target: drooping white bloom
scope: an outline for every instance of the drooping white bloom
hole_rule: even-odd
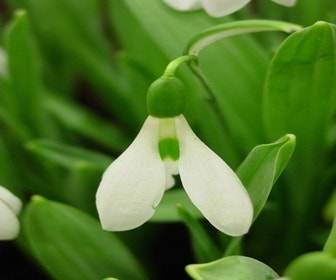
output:
[[[173,8],[180,11],[190,11],[197,10],[202,8],[211,16],[215,17],[219,17],[227,15],[237,11],[242,8],[252,0],[164,0],[164,2]],[[272,1],[281,5],[290,7],[296,5],[296,0],[272,0]]]
[[[245,234],[252,223],[253,209],[248,193],[236,175],[224,161],[210,149],[194,134],[183,115],[170,118],[157,118],[149,115],[141,130],[133,142],[124,153],[111,164],[105,172],[97,192],[96,201],[99,216],[104,229],[114,231],[128,230],[139,226],[146,222],[153,214],[163,195],[165,190],[173,186],[175,182],[173,176],[179,174],[184,188],[193,203],[211,224],[224,233],[234,236]]]
[[[0,240],[7,240],[14,239],[18,235],[20,226],[18,221],[17,216],[21,209],[21,202],[19,198],[18,198],[5,188],[0,185]]]

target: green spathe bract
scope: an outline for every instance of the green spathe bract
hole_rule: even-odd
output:
[[[166,118],[175,117],[181,114],[184,110],[185,102],[183,90],[183,85],[181,81],[177,78],[173,76],[163,76],[153,82],[148,91],[147,96],[147,107],[149,115],[160,118]]]

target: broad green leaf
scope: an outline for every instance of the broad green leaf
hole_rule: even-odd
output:
[[[323,252],[310,252],[312,253],[307,253],[298,257],[291,262],[285,270],[284,275],[288,277],[292,280],[332,280],[336,279],[336,258],[329,255]]]
[[[295,149],[295,136],[290,134],[284,136],[275,142],[269,144],[265,144],[257,146],[251,151],[243,162],[238,168],[237,173],[250,195],[254,208],[254,219],[258,216],[265,204],[274,184],[288,163]]]
[[[277,279],[279,276],[270,268],[266,265],[254,259],[242,256],[229,256],[231,257],[226,257],[213,262],[202,264],[194,264],[186,266],[186,270],[191,277],[196,280],[268,280]]]
[[[264,121],[266,133],[271,140],[285,133],[294,133],[297,138],[297,148],[288,170],[289,182],[287,191],[288,207],[297,209],[297,220],[292,222],[297,225],[304,223],[303,213],[324,202],[320,200],[328,195],[328,188],[317,188],[324,176],[328,154],[326,150],[326,137],[336,106],[336,41],[335,36],[336,26],[325,22],[317,22],[316,24],[293,34],[283,43],[271,62],[267,76],[265,87],[264,110]],[[311,215],[307,215],[306,220],[313,221]]]
[[[23,218],[23,226],[22,231],[26,236],[33,253],[46,270],[49,272],[52,278],[66,280],[91,279],[101,279],[110,276],[116,277],[122,279],[146,279],[146,278],[138,262],[121,241],[113,234],[102,230],[100,225],[97,220],[86,214],[76,209],[66,205],[47,200],[41,197],[35,196],[26,209]]]

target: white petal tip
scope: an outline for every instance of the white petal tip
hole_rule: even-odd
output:
[[[0,186],[0,240],[10,240],[16,238],[19,233],[20,226],[19,221],[16,215],[18,215],[21,209],[22,204],[21,200],[14,195],[4,187]]]
[[[201,8],[201,4],[199,0],[164,0],[165,3],[172,8],[179,11],[193,11]]]
[[[18,236],[20,227],[19,226],[19,222],[18,222],[10,228],[2,229],[1,228],[0,236],[0,240],[12,240],[16,238]]]
[[[231,224],[226,224],[222,227],[218,229],[220,230],[226,234],[232,236],[241,236],[247,233],[248,233],[252,223],[252,221],[244,221],[241,220]]]
[[[296,0],[271,0],[275,3],[285,6],[290,7],[295,6],[296,2]]]
[[[241,196],[242,203],[237,209],[237,204],[232,207],[232,206],[225,211],[221,212],[220,210],[214,213],[214,215],[208,217],[209,221],[219,230],[228,235],[233,236],[241,236],[248,233],[253,221],[253,208],[252,204],[247,196],[245,197]],[[221,213],[221,216],[217,215]]]
[[[6,204],[0,200],[0,240],[10,240],[16,238],[19,232],[20,225],[18,220],[14,212],[9,208],[7,204]]]
[[[4,187],[0,186],[0,201],[1,201],[7,205],[15,215],[18,215],[21,210],[22,204],[21,200]]]
[[[210,16],[215,17],[219,17],[226,16],[235,12],[241,9],[247,4],[251,1],[249,0],[233,0],[235,1],[229,0],[215,0],[211,1],[204,1],[203,5],[205,10]]]
[[[118,211],[118,213],[114,213],[109,211],[99,211],[99,216],[101,224],[103,229],[107,231],[125,231],[134,229],[141,226],[142,225],[148,220],[149,220],[154,213],[154,209],[150,210],[146,213],[146,215],[142,212],[140,218],[138,215],[130,213],[122,213],[122,211]]]

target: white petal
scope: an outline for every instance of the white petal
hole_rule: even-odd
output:
[[[179,11],[191,11],[196,10],[201,8],[201,4],[200,0],[164,0],[165,3],[175,9]]]
[[[165,189],[167,190],[171,188],[175,185],[175,178],[172,176],[174,175],[178,175],[179,173],[178,166],[178,162],[176,161],[174,161],[168,158],[164,160],[164,164],[166,173],[166,184]]]
[[[16,216],[13,212],[8,206],[7,204],[0,200],[0,240],[8,240],[13,239],[18,235],[19,231],[19,224],[18,220]]]
[[[96,195],[96,202],[99,215],[103,228],[107,230],[116,231],[128,230],[139,226],[146,222],[154,213],[154,209],[161,199],[165,189],[165,168],[158,151],[158,119],[152,117],[148,117],[138,135],[128,149],[108,167],[104,174]]]
[[[242,8],[248,3],[252,0],[201,0],[202,4],[203,7],[210,16],[217,17],[225,16],[237,11]]]
[[[13,213],[17,215],[20,212],[22,204],[20,199],[18,198],[5,188],[1,186],[0,187],[0,201],[1,201],[7,205],[11,210]]]
[[[289,7],[294,6],[296,4],[296,0],[271,0],[274,2],[281,5]]]
[[[238,236],[246,233],[252,222],[253,212],[253,208],[248,194],[237,176],[223,160],[206,146],[193,132],[183,116],[178,116],[176,120],[177,133],[180,146],[180,150],[179,169],[182,183],[191,200],[195,205],[210,222],[214,226],[221,231],[232,236]]]

